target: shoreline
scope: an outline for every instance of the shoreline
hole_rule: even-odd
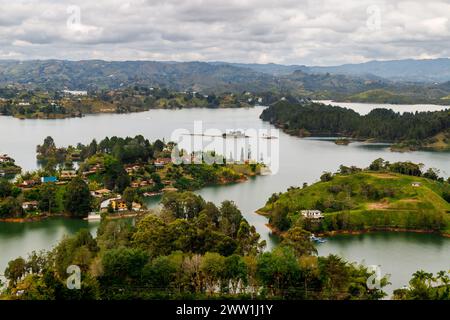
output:
[[[345,145],[336,143],[336,141],[346,139],[351,139],[349,143],[345,144],[346,146],[352,142],[373,143],[378,143],[389,144],[389,150],[392,152],[414,152],[418,151],[429,152],[441,152],[443,153],[450,152],[450,144],[444,147],[434,147],[429,145],[419,146],[409,146],[407,145],[399,147],[400,142],[386,141],[380,140],[373,138],[364,138],[358,137],[352,138],[345,134],[336,134],[332,135],[327,133],[328,134],[309,134],[305,135],[300,132],[304,129],[285,129],[283,124],[278,124],[274,122],[267,120],[263,120],[263,122],[268,122],[275,127],[282,130],[286,134],[294,137],[303,138],[309,138],[332,137],[337,139],[333,142],[337,145]]]
[[[445,238],[450,238],[450,233],[425,229],[412,229],[402,228],[384,227],[382,228],[378,227],[369,228],[360,230],[339,230],[320,232],[315,233],[319,236],[324,237],[332,237],[340,235],[357,235],[370,233],[381,232],[406,233],[414,233],[431,234],[435,234]],[[282,232],[267,222],[265,225],[270,231],[273,234],[281,238],[284,232]],[[264,212],[260,210],[256,210],[255,213],[264,217],[268,218],[270,214]]]
[[[60,217],[71,219],[77,219],[82,220],[89,221],[88,217],[80,218],[74,218],[65,213],[60,213],[50,214],[47,213],[37,216],[17,218],[0,218],[0,223],[22,223],[37,222],[45,220],[49,218]],[[222,181],[216,184],[206,186],[204,187],[219,186],[224,186],[236,183],[242,183],[247,182],[249,178],[258,176],[260,174],[255,174],[253,175],[248,175],[234,181],[230,181],[222,182]],[[107,216],[108,219],[115,219],[133,217],[140,215],[142,212],[140,213],[127,213],[110,216]],[[159,193],[152,196],[156,196],[163,195],[163,193]],[[197,191],[196,189],[191,191]],[[149,196],[145,198],[150,198]],[[143,212],[148,212],[147,210]]]
[[[58,120],[80,118],[87,116],[97,115],[126,114],[138,113],[147,112],[153,110],[171,110],[194,109],[238,109],[253,108],[258,106],[256,105],[243,106],[235,105],[228,105],[226,106],[205,107],[203,106],[187,106],[172,108],[156,107],[150,108],[143,110],[132,110],[125,112],[107,111],[89,112],[85,113],[73,114],[51,114],[47,116],[34,115],[30,116],[19,116],[15,114],[10,115],[6,114],[0,114],[0,116],[10,117],[15,119],[22,120]]]

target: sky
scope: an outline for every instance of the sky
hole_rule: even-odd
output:
[[[0,0],[0,59],[62,59],[75,60],[92,59],[115,60],[212,61],[316,65],[335,65],[347,63],[359,63],[372,60],[426,59],[450,56],[450,0],[405,1],[385,0],[278,0],[274,1],[262,0],[106,0],[37,0]]]

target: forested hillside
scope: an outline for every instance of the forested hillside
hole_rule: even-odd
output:
[[[403,143],[412,147],[425,147],[441,139],[441,149],[449,148],[450,110],[431,112],[420,112],[412,113],[406,112],[402,114],[386,109],[374,109],[369,114],[362,116],[350,109],[310,102],[300,104],[286,101],[280,101],[263,111],[261,118],[283,129],[290,134],[302,136],[343,136],[361,139],[373,139],[379,141]]]

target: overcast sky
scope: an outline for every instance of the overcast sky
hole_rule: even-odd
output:
[[[392,59],[450,57],[450,0],[409,1],[375,0],[273,0],[166,0],[70,0],[0,0],[0,59],[46,59],[51,58],[76,60],[85,59],[126,60],[227,61],[232,62],[325,65]]]

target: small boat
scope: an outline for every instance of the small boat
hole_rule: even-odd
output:
[[[89,217],[84,218],[85,220],[90,221],[100,221],[101,219],[101,215],[96,213],[91,213],[87,216]]]
[[[277,137],[275,136],[270,136],[266,134],[263,134],[261,138],[264,139],[277,139]]]
[[[153,197],[155,196],[162,195],[162,192],[146,192],[142,195],[145,197]]]
[[[319,243],[323,243],[327,241],[328,240],[318,237],[316,237],[313,233],[310,237],[311,241],[313,241]]]
[[[232,131],[225,133],[222,134],[222,137],[225,138],[249,138],[249,136],[246,136],[245,133],[242,132],[238,130],[239,131]]]

